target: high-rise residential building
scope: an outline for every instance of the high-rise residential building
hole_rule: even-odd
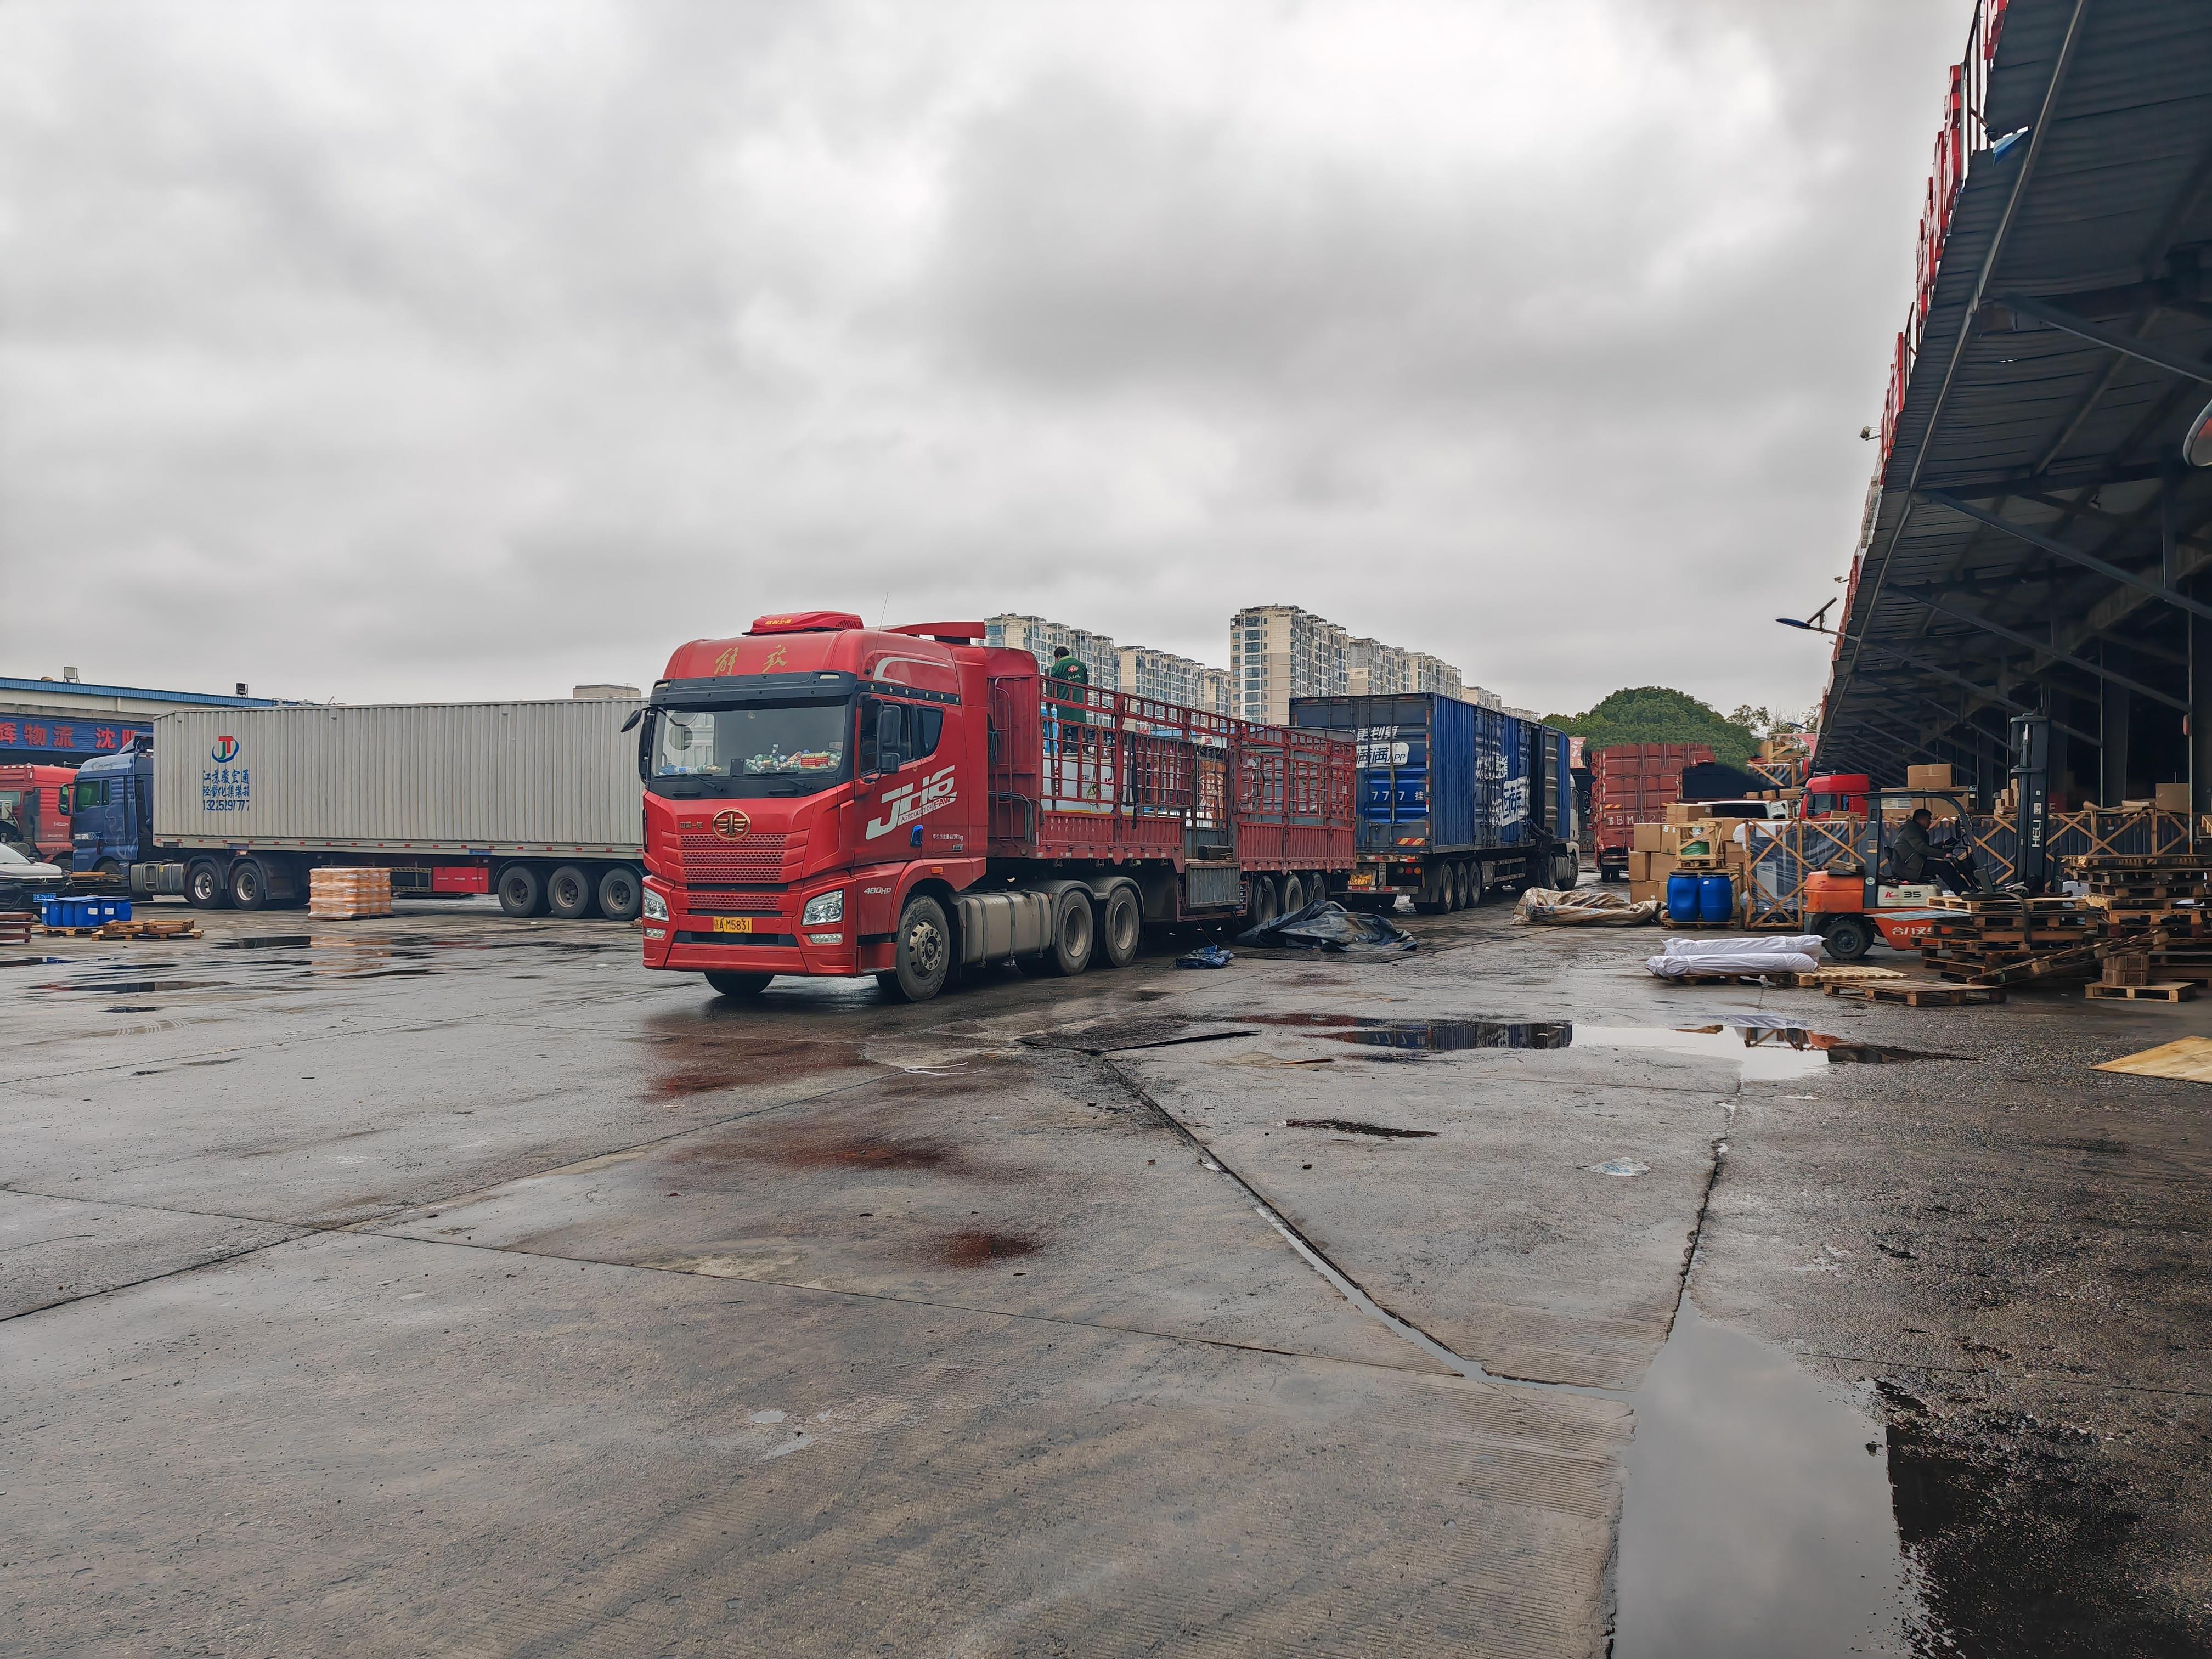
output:
[[[1233,716],[1231,676],[1226,670],[1208,666],[1200,669],[1200,696],[1196,707],[1224,716]]]
[[[1038,659],[1041,667],[1050,668],[1054,647],[1064,646],[1085,665],[1091,687],[1107,690],[1122,690],[1121,665],[1123,653],[1110,637],[1033,616],[1009,613],[985,619],[986,645],[1027,650]]]
[[[1231,678],[1234,714],[1245,720],[1286,724],[1290,701],[1293,696],[1337,695],[1346,690],[1350,636],[1343,628],[1296,606],[1263,605],[1240,610],[1231,623]]]
[[[1186,707],[1225,712],[1217,708],[1215,697],[1226,684],[1226,675],[1185,656],[1139,646],[1128,646],[1119,649],[1119,689],[1127,693]]]

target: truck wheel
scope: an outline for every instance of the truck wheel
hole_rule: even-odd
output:
[[[635,920],[641,913],[642,887],[636,870],[628,866],[615,866],[604,872],[598,884],[598,903],[602,915],[612,921],[627,922]]]
[[[933,999],[942,990],[951,969],[952,938],[944,908],[936,899],[925,894],[909,897],[899,920],[896,943],[894,970],[878,975],[878,983],[908,1002],[920,1003]],[[1082,906],[1088,927],[1089,907],[1086,901]]]
[[[270,907],[270,884],[267,872],[258,860],[250,858],[235,860],[228,872],[227,885],[232,907],[243,911],[256,911]]]
[[[1098,927],[1105,965],[1117,969],[1133,963],[1139,952],[1142,933],[1142,909],[1136,890],[1125,884],[1112,888],[1100,909]]]
[[[556,867],[544,884],[547,905],[550,914],[557,919],[575,920],[589,915],[595,896],[595,886],[586,871],[571,864]]]
[[[192,907],[207,909],[228,908],[232,900],[222,871],[211,860],[195,860],[188,868],[185,878],[185,896]]]
[[[1054,937],[1045,956],[1045,964],[1051,972],[1063,975],[1080,975],[1090,964],[1096,934],[1091,905],[1081,889],[1071,888],[1063,892],[1055,915]]]
[[[1279,914],[1285,916],[1293,915],[1305,905],[1309,899],[1302,877],[1295,872],[1287,872],[1279,877],[1281,908]]]
[[[520,918],[534,916],[544,913],[545,900],[543,880],[537,870],[529,865],[517,863],[505,866],[498,875],[496,890],[501,908],[507,916]]]
[[[1554,858],[1553,870],[1553,884],[1556,890],[1573,890],[1578,884],[1580,874],[1579,857],[1571,850],[1558,853]]]
[[[710,986],[718,994],[726,997],[750,1000],[757,998],[763,993],[775,976],[771,974],[707,970],[703,975]]]
[[[1873,929],[1863,915],[1845,915],[1836,917],[1825,935],[1825,950],[1832,958],[1839,962],[1854,962],[1864,957],[1873,944]]]
[[[1481,907],[1489,896],[1489,890],[1486,883],[1482,866],[1479,861],[1471,861],[1462,868],[1466,907],[1471,908]]]

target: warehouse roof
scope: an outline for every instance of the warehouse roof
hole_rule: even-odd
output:
[[[2195,604],[2171,586],[2212,562],[2212,471],[2180,465],[2184,434],[2212,393],[2212,9],[2128,0],[1984,0],[1954,91],[1959,150],[1949,181],[1942,146],[1923,220],[1922,283],[1893,383],[1878,498],[1850,582],[1824,713],[1822,763],[1885,772],[1924,754],[1974,712],[2039,705],[2042,683],[2093,696],[2101,678],[2161,702],[2184,700],[2171,635]]]

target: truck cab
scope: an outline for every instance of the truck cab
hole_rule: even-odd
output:
[[[0,765],[0,837],[35,861],[50,861],[65,868],[70,864],[71,792],[76,775],[70,768],[33,764]]]
[[[902,906],[919,883],[947,898],[982,877],[989,830],[988,657],[1009,654],[969,645],[963,630],[871,630],[844,612],[764,617],[738,641],[696,641],[676,651],[642,717],[639,752],[646,820],[646,965],[758,975],[883,972]]]
[[[96,874],[120,882],[131,864],[151,856],[152,811],[152,763],[150,738],[141,737],[127,750],[96,756],[78,767],[72,791],[70,869],[79,874]]]

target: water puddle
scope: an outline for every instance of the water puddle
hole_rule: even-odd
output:
[[[1778,1654],[1814,1656],[1902,1652],[1917,1589],[1902,1553],[1885,1452],[1887,1433],[1875,1401],[1821,1383],[1784,1352],[1706,1320],[1686,1296],[1667,1342],[1631,1399],[1636,1433],[1624,1460],[1626,1482],[1616,1582],[1615,1659],[1761,1659]]]
[[[252,937],[216,941],[213,948],[222,950],[246,950],[276,948],[295,949],[311,946],[315,941],[311,934]]]
[[[1969,1056],[1869,1044],[1818,1032],[1771,1015],[1728,1016],[1717,1022],[1694,1027],[1583,1027],[1579,1034],[1582,1045],[1595,1048],[1650,1048],[1669,1053],[1708,1057],[1739,1064],[1746,1082],[1798,1080],[1838,1064],[1890,1064],[1935,1060],[1970,1060]]]
[[[39,988],[105,995],[118,994],[152,994],[209,988],[222,988],[218,981],[198,981],[185,980],[120,980],[108,979],[86,982],[51,985]]]
[[[1486,1049],[1558,1050],[1573,1047],[1647,1048],[1726,1060],[1739,1065],[1746,1081],[1790,1081],[1813,1074],[1831,1065],[1900,1063],[1938,1060],[1972,1060],[1972,1056],[1869,1044],[1810,1030],[1789,1017],[1754,1013],[1725,1016],[1712,1023],[1688,1028],[1581,1026],[1562,1020],[1515,1020],[1476,1017],[1418,1020],[1389,1019],[1348,1014],[1302,1012],[1247,1016],[1255,1024],[1310,1030],[1331,1040],[1386,1051],[1376,1058],[1419,1058],[1428,1054]]]
[[[25,967],[37,965],[59,965],[67,963],[72,958],[40,956],[29,956],[0,959],[0,967]]]

